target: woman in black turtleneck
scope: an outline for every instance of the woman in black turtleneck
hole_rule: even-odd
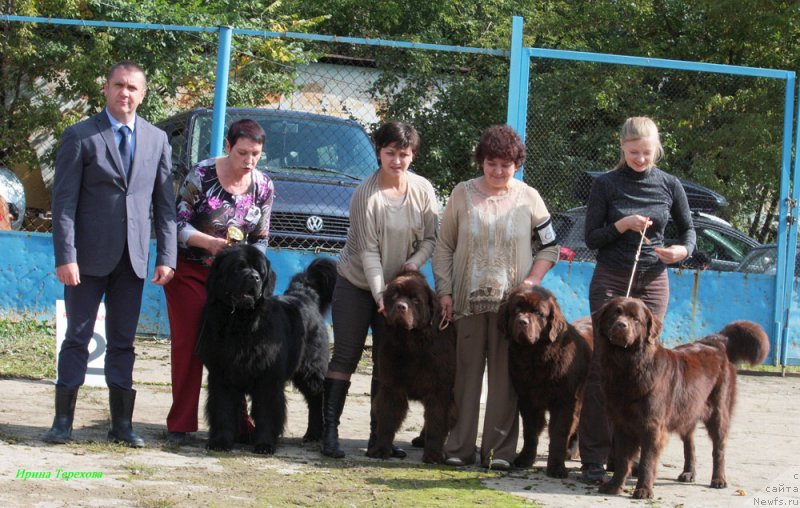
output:
[[[655,164],[663,154],[657,126],[648,117],[632,117],[625,120],[620,133],[621,157],[617,167],[594,180],[587,205],[585,228],[585,242],[588,247],[598,250],[597,263],[590,286],[590,309],[593,314],[608,300],[617,296],[626,296],[643,230],[645,237],[633,279],[629,296],[642,299],[655,315],[663,319],[666,312],[669,296],[667,266],[678,262],[689,256],[695,248],[696,238],[686,194],[679,180],[657,168]],[[595,355],[586,384],[579,431],[579,440],[583,480],[590,482],[600,482],[606,479],[603,464],[607,459],[611,443],[611,433],[605,414],[605,402],[600,385],[600,370]],[[671,216],[679,232],[680,244],[664,247],[664,230]]]

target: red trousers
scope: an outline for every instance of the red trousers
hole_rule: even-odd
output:
[[[201,324],[202,312],[207,296],[205,284],[209,273],[209,268],[198,263],[188,261],[179,257],[174,277],[164,288],[171,331],[171,355],[172,405],[167,418],[167,429],[171,432],[196,432],[198,428],[198,410],[203,371],[203,366],[199,356],[194,352]]]

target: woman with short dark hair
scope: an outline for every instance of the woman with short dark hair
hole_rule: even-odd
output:
[[[345,456],[338,439],[338,425],[350,384],[350,378],[360,360],[369,328],[372,328],[373,364],[371,399],[375,398],[379,389],[379,365],[375,364],[386,329],[382,296],[387,283],[404,269],[418,270],[432,255],[438,227],[438,206],[433,187],[426,179],[408,170],[419,147],[420,139],[415,129],[407,123],[391,122],[382,125],[374,133],[379,169],[358,186],[352,198],[350,209],[350,225],[345,246],[340,254],[332,307],[334,347],[324,386],[324,422],[322,454],[339,459]],[[375,437],[375,418],[370,416],[370,441]],[[393,446],[393,456],[402,458],[407,454],[402,450]]]
[[[225,147],[227,155],[201,161],[189,172],[181,185],[177,199],[178,255],[177,267],[173,280],[164,286],[171,331],[171,369],[173,402],[167,418],[168,441],[175,444],[185,443],[190,433],[198,430],[198,412],[203,366],[195,351],[202,313],[206,299],[206,282],[213,259],[221,250],[236,241],[246,241],[266,252],[274,190],[273,182],[268,176],[257,169],[266,137],[264,130],[256,121],[243,119],[232,123],[227,132]],[[249,419],[243,406],[243,431],[249,431]]]

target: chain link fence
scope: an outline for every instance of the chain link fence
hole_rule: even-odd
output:
[[[277,190],[271,232],[273,247],[336,252],[343,246],[348,224],[349,199],[358,183],[378,167],[369,132],[388,118],[411,122],[420,132],[423,143],[412,168],[432,181],[443,203],[457,182],[480,175],[471,155],[482,130],[492,124],[506,122],[509,56],[490,52],[432,51],[335,42],[293,41],[236,35],[234,39],[228,104],[259,109],[230,109],[226,123],[251,116],[264,126],[268,136],[259,168],[272,176]],[[666,155],[660,166],[672,174],[719,192],[728,205],[708,210],[757,243],[774,241],[780,173],[783,83],[778,80],[538,58],[531,61],[526,141],[528,150],[524,181],[539,189],[552,213],[574,212],[583,205],[591,182],[591,173],[611,169],[619,158],[618,129],[627,116],[653,116],[660,128]],[[149,39],[162,39],[163,55],[129,55],[143,62],[150,82],[148,97],[139,112],[168,132],[172,147],[176,187],[192,165],[211,155],[211,110],[216,59],[214,34],[26,24],[25,30],[66,33],[108,41],[123,38],[156,52]],[[95,80],[98,93],[89,99],[67,96],[50,82],[40,81],[28,92],[31,105],[44,98],[57,104],[56,113],[40,116],[42,123],[31,128],[25,144],[32,155],[27,163],[6,147],[0,147],[0,165],[8,165],[24,182],[28,201],[22,230],[50,232],[49,197],[57,138],[66,126],[98,109],[103,73],[115,60],[97,62],[93,75],[80,78]],[[167,92],[170,79],[163,68],[150,73],[146,63],[168,60],[175,48],[193,48],[193,79],[185,80],[175,93]],[[23,24],[6,23],[7,30],[20,30]]]

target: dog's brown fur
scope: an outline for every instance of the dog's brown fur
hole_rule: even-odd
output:
[[[769,340],[762,327],[750,321],[736,321],[727,325],[720,332],[671,350],[663,348],[659,342],[662,323],[639,299],[618,297],[607,302],[595,315],[595,342],[601,362],[607,412],[614,429],[615,457],[615,472],[612,480],[600,487],[600,492],[619,495],[631,470],[631,462],[641,446],[640,470],[633,498],[652,498],[657,462],[671,432],[677,433],[684,442],[684,467],[678,481],[695,482],[696,466],[693,435],[698,421],[705,424],[713,445],[713,467],[711,488],[723,488],[727,485],[725,473],[725,447],[736,391],[736,374],[734,363],[745,361],[751,364],[761,363],[769,352]]]
[[[498,320],[501,332],[509,339],[509,367],[512,383],[519,397],[519,410],[522,416],[524,445],[514,462],[517,467],[531,467],[535,461],[539,436],[545,425],[545,410],[550,412],[549,433],[549,448],[546,475],[558,478],[567,478],[566,455],[574,456],[577,452],[576,430],[581,407],[583,390],[592,355],[592,332],[590,318],[584,318],[572,324],[567,323],[554,295],[542,287],[514,290],[500,309]]]
[[[368,449],[366,456],[386,459],[391,456],[393,438],[408,413],[408,399],[421,401],[424,407],[424,426],[423,430],[424,450],[422,460],[427,463],[440,463],[443,459],[443,446],[449,430],[455,422],[455,408],[453,396],[456,363],[454,326],[450,324],[442,329],[442,312],[436,296],[420,273],[415,271],[405,271],[393,279],[388,285],[383,297],[389,331],[381,346],[378,359],[381,387],[374,401],[372,410],[377,422],[376,438],[373,446]]]

